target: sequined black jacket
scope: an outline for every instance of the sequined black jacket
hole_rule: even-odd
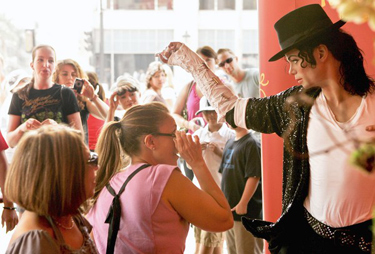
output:
[[[263,238],[267,240],[274,237],[275,234],[282,234],[285,228],[293,222],[293,217],[302,210],[302,206],[308,192],[310,168],[309,163],[307,143],[307,131],[309,115],[313,102],[321,90],[317,88],[306,90],[301,86],[297,86],[286,90],[276,95],[264,98],[249,98],[246,109],[246,124],[248,128],[264,133],[275,133],[284,139],[283,177],[282,214],[276,223],[274,223],[246,218],[242,219],[244,226],[257,237]]]

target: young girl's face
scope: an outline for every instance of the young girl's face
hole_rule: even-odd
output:
[[[47,47],[43,47],[36,50],[34,59],[33,60],[30,65],[32,69],[33,69],[36,76],[41,79],[47,79],[52,78],[52,73],[54,72],[55,68],[55,53],[51,48]]]
[[[61,67],[61,68],[58,75],[58,82],[61,84],[65,85],[70,88],[73,88],[75,78],[77,78],[78,77],[76,71],[73,66],[69,64],[66,64]]]
[[[139,103],[139,92],[137,91],[129,92],[131,91],[124,91],[126,92],[121,95],[117,95],[117,99],[125,111],[126,110],[135,105],[138,105]]]
[[[217,115],[216,111],[212,110],[213,111],[209,110],[211,111],[203,111],[202,114],[203,118],[207,123],[207,124],[211,125],[209,124],[216,124],[217,122]]]

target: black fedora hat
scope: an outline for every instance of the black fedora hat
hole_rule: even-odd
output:
[[[311,4],[296,9],[290,12],[277,21],[274,26],[278,36],[280,46],[282,50],[269,59],[270,62],[275,61],[283,57],[287,52],[295,47],[304,43],[305,42],[322,35],[327,32],[340,28],[345,22],[341,20],[335,23],[333,23],[323,9],[319,4]]]

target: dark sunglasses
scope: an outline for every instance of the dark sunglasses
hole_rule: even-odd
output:
[[[233,60],[233,58],[231,57],[229,58],[228,58],[224,61],[219,63],[219,67],[224,67],[225,63],[230,64]]]
[[[87,164],[95,166],[98,166],[98,154],[94,152],[90,152],[90,156],[87,161]]]
[[[154,132],[156,133],[152,133],[152,135],[157,136],[166,136],[174,138],[176,138],[176,137],[175,133],[164,133]]]

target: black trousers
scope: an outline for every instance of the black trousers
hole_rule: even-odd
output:
[[[358,246],[343,245],[332,240],[320,236],[313,230],[301,212],[295,215],[291,224],[286,227],[284,232],[270,239],[269,244],[269,249],[271,253],[276,254],[346,254],[360,254],[371,253],[371,251],[367,252],[362,251]],[[368,222],[369,226],[364,229],[362,233],[368,237],[366,238],[372,239],[372,223]]]

